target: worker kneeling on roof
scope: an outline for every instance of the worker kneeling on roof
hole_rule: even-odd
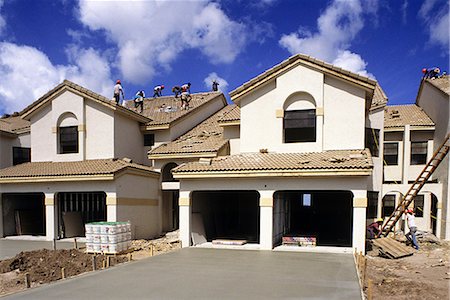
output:
[[[162,95],[162,90],[164,89],[164,85],[159,85],[154,87],[154,91],[153,98],[157,97],[161,97]]]

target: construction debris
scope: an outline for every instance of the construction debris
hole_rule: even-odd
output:
[[[414,251],[415,252],[412,248],[408,247],[401,243],[389,237],[385,238],[381,238],[372,240],[373,245],[377,248],[378,248],[380,255],[387,258],[397,259],[403,257],[413,255]]]

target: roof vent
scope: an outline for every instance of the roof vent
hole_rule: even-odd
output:
[[[208,165],[212,165],[211,164],[212,159],[210,158],[200,158],[199,161],[200,164]]]
[[[128,163],[132,163],[132,159],[126,157],[122,159],[124,161]]]

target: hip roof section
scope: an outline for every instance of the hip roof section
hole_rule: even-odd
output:
[[[384,114],[384,128],[402,128],[406,125],[414,126],[427,127],[433,127],[436,125],[433,121],[425,112],[422,108],[414,104],[409,105],[404,105],[386,106]]]

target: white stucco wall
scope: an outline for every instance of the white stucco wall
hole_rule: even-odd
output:
[[[225,126],[223,127],[224,131],[224,138],[229,140],[230,150],[230,155],[239,154],[240,152],[240,126],[238,125],[235,125],[231,126]]]
[[[57,141],[56,140],[56,134],[52,134],[52,127],[53,127],[51,115],[51,106],[47,106],[36,113],[31,119],[31,149],[31,160],[36,162],[43,161],[53,161],[56,154]]]
[[[149,163],[146,158],[146,154],[144,150],[144,141],[142,132],[140,130],[140,125],[137,121],[123,116],[116,113],[114,120],[114,157],[121,158],[126,157],[131,158],[134,162],[142,164],[146,163],[147,164]]]
[[[95,159],[114,158],[114,112],[104,106],[92,101],[85,101],[86,119],[86,159]]]

